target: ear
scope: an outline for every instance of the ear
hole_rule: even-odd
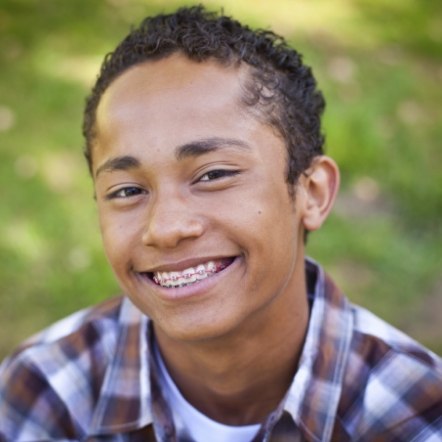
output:
[[[312,164],[301,176],[299,180],[299,190],[301,193],[302,203],[302,216],[301,218],[304,228],[309,231],[313,231],[319,229],[329,214],[333,206],[339,187],[340,178],[338,166],[330,157],[324,156],[319,156],[314,159]]]

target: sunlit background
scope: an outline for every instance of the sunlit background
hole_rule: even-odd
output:
[[[334,213],[321,231],[310,236],[308,253],[322,262],[352,300],[367,307],[404,330],[437,352],[442,353],[442,97],[442,2],[426,0],[227,0],[203,2],[216,9],[223,5],[226,12],[255,27],[271,28],[282,34],[304,54],[305,61],[313,67],[328,103],[324,122],[328,151],[341,165],[343,178],[342,190]],[[71,312],[120,293],[102,253],[90,179],[82,155],[81,121],[84,99],[95,78],[103,55],[114,47],[130,28],[148,14],[171,10],[188,2],[176,1],[106,0],[0,0],[0,358],[24,338]]]

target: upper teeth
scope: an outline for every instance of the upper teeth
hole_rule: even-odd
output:
[[[202,280],[212,275],[217,272],[217,265],[212,260],[204,264],[200,264],[195,267],[190,267],[182,271],[160,272],[154,272],[153,278],[156,283],[164,287],[177,287],[194,283],[194,282]]]

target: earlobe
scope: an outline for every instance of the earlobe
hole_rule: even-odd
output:
[[[314,159],[311,167],[300,177],[300,184],[303,194],[303,213],[302,220],[305,230],[312,231],[319,229],[329,214],[333,206],[339,187],[340,178],[338,166],[332,159],[326,156],[321,156]]]

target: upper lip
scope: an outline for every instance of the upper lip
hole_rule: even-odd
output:
[[[204,264],[210,261],[217,261],[225,259],[232,259],[236,257],[233,255],[218,255],[216,256],[208,256],[189,258],[186,259],[168,262],[164,262],[148,268],[148,269],[138,272],[141,273],[168,272],[173,271],[181,271],[189,268],[198,266],[200,264]]]

